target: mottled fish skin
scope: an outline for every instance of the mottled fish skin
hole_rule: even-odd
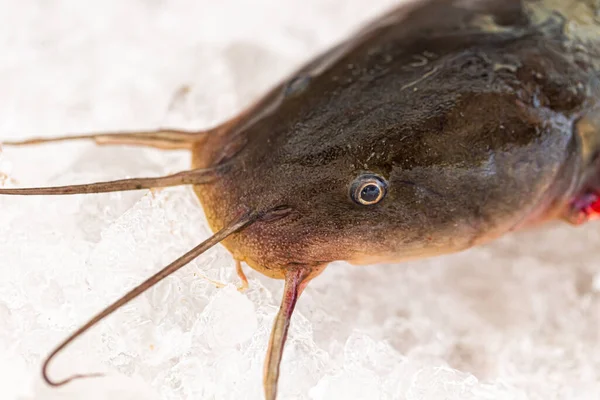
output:
[[[224,131],[195,146],[194,167],[204,167],[229,161],[221,177],[212,184],[195,187],[213,229],[225,227],[236,213],[283,205],[293,208],[293,214],[276,222],[256,224],[223,242],[234,256],[267,275],[280,278],[290,265],[317,265],[339,260],[360,263],[399,261],[459,251],[529,225],[565,216],[570,203],[598,174],[598,123],[600,29],[597,1],[534,0],[462,1],[412,1],[375,20],[349,39],[311,61],[253,105]],[[356,178],[366,172],[380,175],[389,182],[389,191],[381,204],[365,207],[352,201],[347,191]]]

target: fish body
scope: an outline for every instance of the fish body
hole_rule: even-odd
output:
[[[506,233],[552,219],[581,220],[580,210],[573,210],[572,204],[586,195],[593,180],[597,190],[599,136],[598,123],[600,32],[597,1],[526,0],[490,1],[411,1],[371,22],[351,38],[315,58],[286,79],[220,132],[195,146],[194,167],[208,167],[231,161],[214,183],[195,187],[214,230],[227,225],[238,211],[285,206],[294,210],[291,215],[276,222],[254,225],[223,242],[236,258],[271,277],[283,277],[288,265],[322,265],[338,259],[360,264],[401,261],[459,251],[494,239]],[[387,195],[381,203],[366,207],[353,201],[348,194],[354,180],[365,174],[376,174],[387,181]]]

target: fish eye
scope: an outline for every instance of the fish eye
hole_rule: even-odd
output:
[[[384,179],[376,175],[364,175],[356,179],[352,185],[350,193],[352,200],[357,203],[363,205],[371,205],[379,203],[385,196],[387,191],[387,184]]]

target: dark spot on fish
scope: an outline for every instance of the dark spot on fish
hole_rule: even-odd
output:
[[[284,96],[292,96],[297,95],[303,92],[307,88],[309,84],[311,79],[310,75],[301,75],[294,78],[285,86],[284,91]]]

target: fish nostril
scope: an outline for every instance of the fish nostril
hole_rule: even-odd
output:
[[[274,208],[268,211],[259,219],[263,222],[272,222],[286,217],[292,213],[294,209],[291,206],[282,205]]]

